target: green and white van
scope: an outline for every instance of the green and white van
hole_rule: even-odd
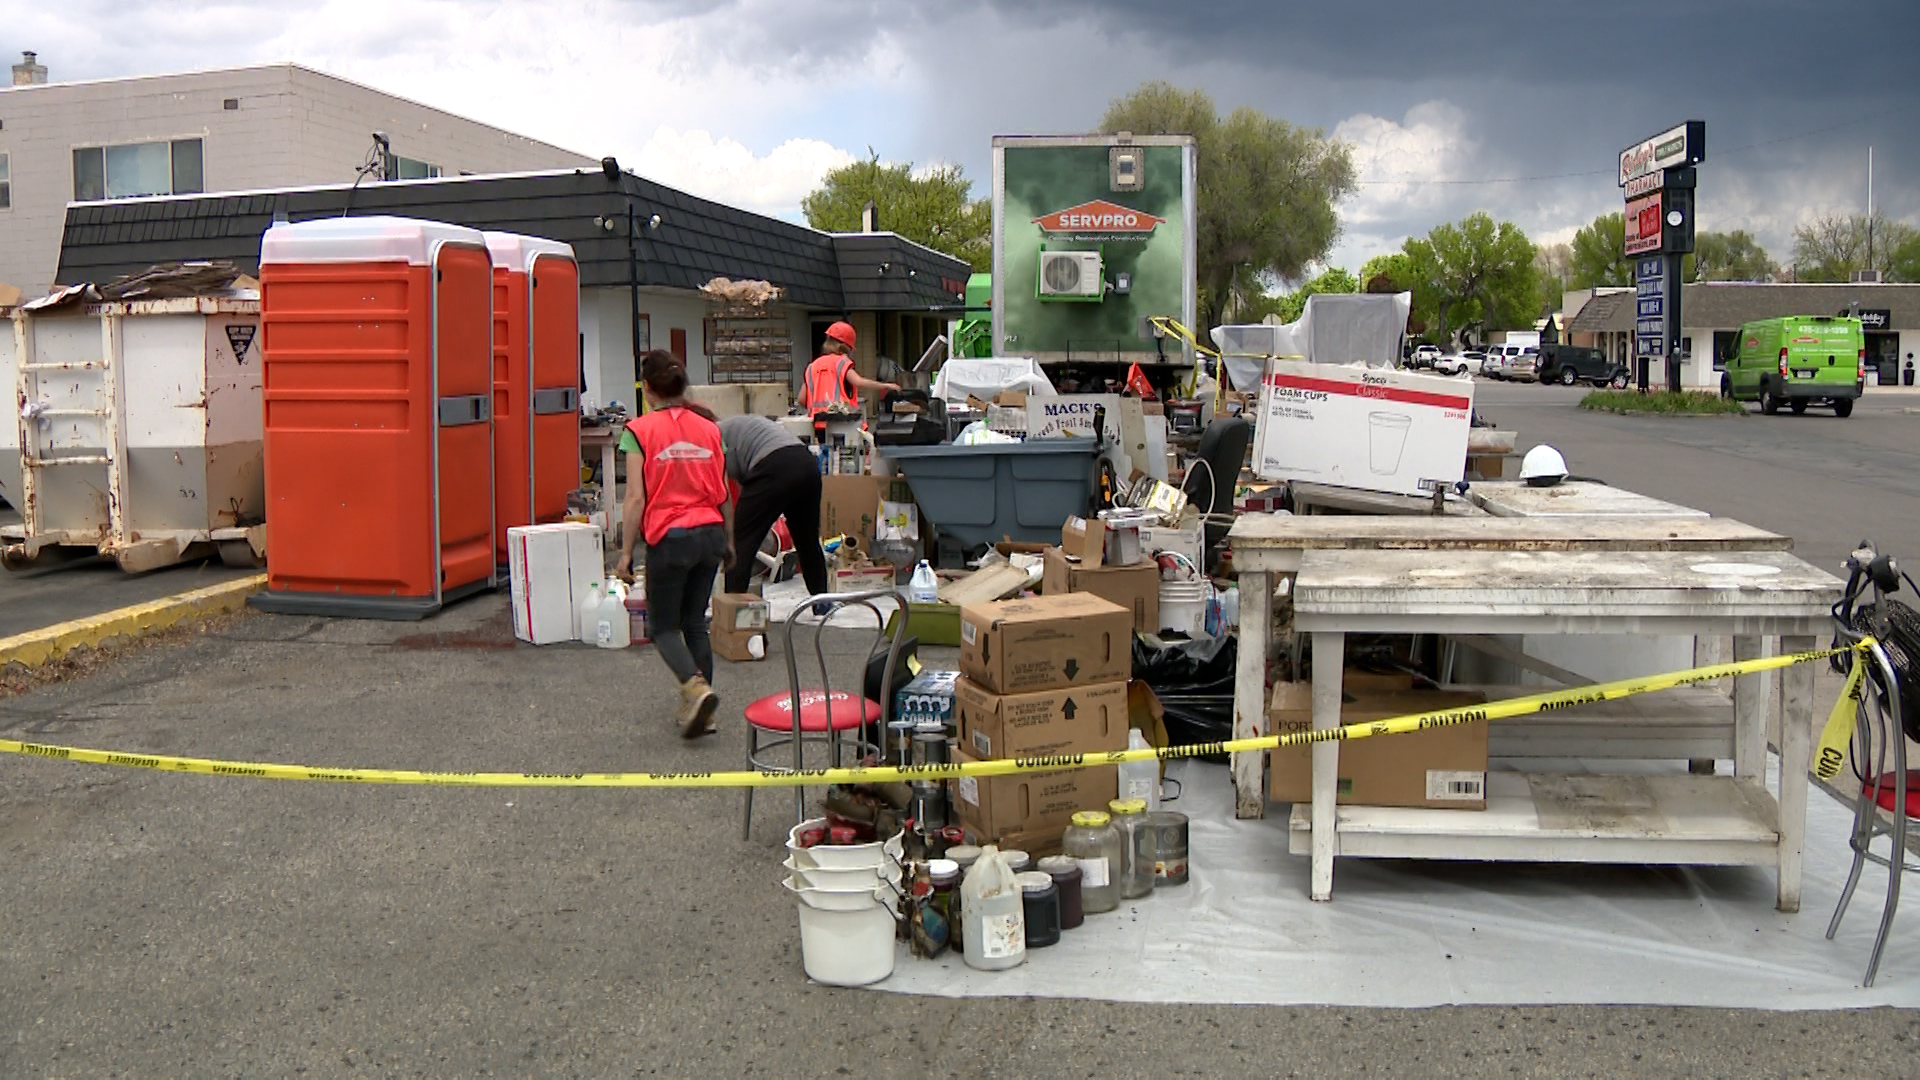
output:
[[[1721,382],[1721,396],[1743,401],[1759,401],[1763,414],[1776,414],[1783,404],[1799,415],[1811,404],[1830,405],[1838,417],[1848,417],[1865,386],[1865,338],[1860,321],[1851,317],[1788,316],[1743,324],[1728,356]]]

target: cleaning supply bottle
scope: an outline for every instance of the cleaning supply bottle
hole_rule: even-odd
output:
[[[1139,761],[1128,761],[1119,765],[1119,795],[1122,800],[1141,800],[1146,802],[1148,811],[1158,810],[1160,789],[1160,764],[1158,760],[1151,759]],[[1142,731],[1136,728],[1129,731],[1128,750],[1146,750],[1152,748]]]
[[[625,588],[616,576],[608,575],[600,589],[601,599],[595,614],[595,644],[602,648],[612,649],[627,648],[630,643],[630,621],[625,606]]]
[[[596,625],[599,621],[601,602],[603,598],[604,588],[602,581],[596,580],[589,584],[585,592],[580,599],[576,613],[576,639],[591,644],[596,642]]]
[[[995,846],[982,847],[980,858],[966,871],[961,883],[963,959],[968,966],[981,970],[1002,970],[1019,965],[1026,960],[1024,906],[1022,894],[1013,872]]]
[[[928,603],[938,602],[938,579],[928,560],[922,559],[913,572],[908,585],[908,597],[910,601]]]

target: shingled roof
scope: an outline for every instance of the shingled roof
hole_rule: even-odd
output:
[[[1682,299],[1684,327],[1734,329],[1748,322],[1791,315],[1831,315],[1843,313],[1853,307],[1888,310],[1890,328],[1920,329],[1920,284],[1788,284],[1713,282],[1684,285]],[[1582,333],[1603,332],[1632,333],[1635,325],[1635,295],[1629,291],[1594,295],[1569,323],[1568,331]]]
[[[392,214],[543,237],[573,245],[584,286],[627,285],[629,280],[628,227],[632,224],[638,285],[692,290],[715,277],[766,280],[785,289],[792,303],[819,310],[907,310],[959,303],[971,268],[965,263],[890,233],[835,235],[703,199],[626,172],[611,181],[600,170],[567,171],[299,188],[272,191],[165,197],[71,204],[67,212],[57,279],[62,284],[100,282],[167,261],[224,259],[256,274],[262,233],[279,217],[293,222],[343,215]]]

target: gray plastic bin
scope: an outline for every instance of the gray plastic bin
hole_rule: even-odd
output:
[[[1088,516],[1099,483],[1096,444],[1090,437],[974,446],[939,445],[878,447],[878,452],[896,463],[911,487],[918,505],[938,532],[970,547],[995,543],[1005,538],[1025,542],[1058,542],[1062,525],[1068,516]]]

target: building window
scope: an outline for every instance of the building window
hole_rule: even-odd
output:
[[[398,155],[389,155],[385,175],[386,179],[395,180],[437,178],[442,176],[442,170],[440,166]]]
[[[88,201],[158,195],[201,193],[204,189],[204,176],[202,139],[188,139],[78,148],[73,151],[73,188],[76,201]]]
[[[0,153],[0,209],[10,208],[10,163],[8,154]]]

